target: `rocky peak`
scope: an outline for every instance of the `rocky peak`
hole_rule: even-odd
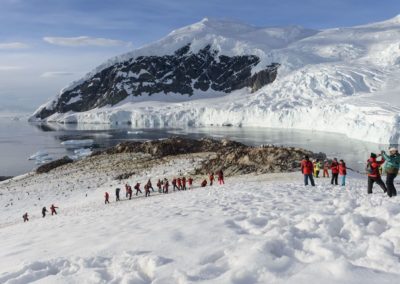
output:
[[[212,91],[227,93],[246,87],[250,88],[253,92],[274,81],[277,75],[278,63],[265,66],[258,72],[253,74],[252,69],[260,63],[260,58],[255,55],[239,55],[235,56],[219,55],[217,51],[212,49],[211,45],[207,45],[195,52],[191,50],[191,44],[189,43],[176,50],[172,55],[156,56],[140,56],[117,63],[100,71],[76,86],[63,92],[50,108],[45,107],[36,113],[36,117],[42,119],[56,113],[65,113],[71,111],[80,112],[108,105],[112,106],[122,101],[128,97],[150,96],[162,93],[166,94],[171,93],[192,96],[196,91],[203,92]]]

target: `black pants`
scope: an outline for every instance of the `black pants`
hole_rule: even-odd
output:
[[[120,201],[120,197],[119,193],[116,193],[116,201]]]
[[[305,186],[308,186],[308,180],[310,180],[312,186],[315,186],[314,179],[313,180],[313,175],[311,174],[304,174],[304,180]]]
[[[397,174],[398,173],[387,173],[386,183],[388,196],[392,197],[397,195],[397,193],[396,189],[394,185],[394,179],[396,178]]]
[[[331,184],[334,185],[332,184],[338,185],[338,173],[332,173]]]
[[[151,196],[150,195],[150,190],[149,189],[145,191],[145,197]]]
[[[368,194],[372,194],[372,190],[374,183],[376,183],[381,187],[384,192],[387,192],[387,189],[385,185],[380,176],[378,177],[368,177]]]

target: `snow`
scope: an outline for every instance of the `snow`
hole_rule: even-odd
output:
[[[137,181],[144,183],[151,176],[154,184],[157,178],[177,176],[179,172],[188,172],[205,157],[182,156],[168,160],[160,160],[160,164],[138,170],[136,175],[126,181],[118,182],[110,178],[118,166],[107,167],[102,163],[90,166],[96,160],[78,161],[75,167],[64,167],[43,175],[28,174],[0,184],[0,235],[2,242],[0,253],[0,283],[118,283],[315,283],[315,279],[322,283],[398,283],[400,267],[399,259],[400,245],[400,208],[398,198],[390,199],[376,188],[374,195],[367,195],[365,177],[351,174],[346,187],[332,187],[326,179],[318,179],[316,188],[301,186],[302,177],[300,173],[284,174],[251,175],[226,178],[226,185],[203,188],[197,187],[203,177],[195,177],[195,189],[166,195],[153,194],[150,198],[138,197],[116,203],[113,199],[113,190],[127,182],[133,184]],[[40,217],[41,207],[53,204],[60,207],[57,216]],[[112,204],[102,204],[105,190],[111,193]],[[147,156],[124,156],[127,161],[139,161]],[[22,222],[21,215],[27,211],[32,219],[27,223]]]
[[[219,92],[206,93],[198,91],[191,97],[167,94],[154,94],[150,97],[143,94],[139,97],[130,96],[116,106],[96,109],[80,113],[55,114],[46,120],[64,123],[86,123],[109,124],[131,123],[140,126],[165,125],[169,126],[194,125],[198,126],[231,124],[237,126],[270,127],[302,129],[340,133],[356,139],[383,144],[400,144],[400,101],[397,90],[400,59],[400,52],[398,38],[400,34],[400,23],[397,17],[386,21],[353,27],[328,29],[319,31],[305,29],[297,26],[261,28],[234,22],[205,19],[200,22],[174,31],[161,40],[109,61],[66,89],[69,90],[90,77],[97,72],[113,64],[139,56],[172,54],[176,50],[191,42],[191,51],[195,52],[208,44],[220,54],[232,56],[247,54],[257,55],[261,62],[251,71],[255,73],[274,61],[280,63],[277,80],[251,95],[250,89],[243,89],[227,95]],[[51,101],[45,108],[53,107]]]
[[[81,100],[82,100],[82,99],[81,95],[78,95],[74,97],[70,97],[72,98],[65,104],[67,105],[75,103]]]

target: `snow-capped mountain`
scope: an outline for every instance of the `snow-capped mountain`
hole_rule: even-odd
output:
[[[223,125],[254,126],[307,129],[342,133],[354,138],[381,143],[399,143],[400,133],[400,97],[394,88],[400,89],[394,82],[400,74],[400,15],[387,21],[360,26],[316,31],[295,26],[289,27],[258,28],[238,23],[205,19],[200,22],[174,31],[159,41],[108,61],[80,80],[67,87],[53,100],[39,108],[31,119],[71,123],[129,123],[139,127],[191,125]]]

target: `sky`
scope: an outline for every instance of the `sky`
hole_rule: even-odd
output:
[[[300,25],[308,28],[321,29],[362,24],[385,20],[400,14],[400,0],[246,0],[107,0],[0,0],[0,111],[32,111],[44,102],[58,94],[64,86],[82,76],[111,57],[124,53],[161,38],[174,29],[197,22],[206,17],[239,21],[256,26],[275,26]]]

